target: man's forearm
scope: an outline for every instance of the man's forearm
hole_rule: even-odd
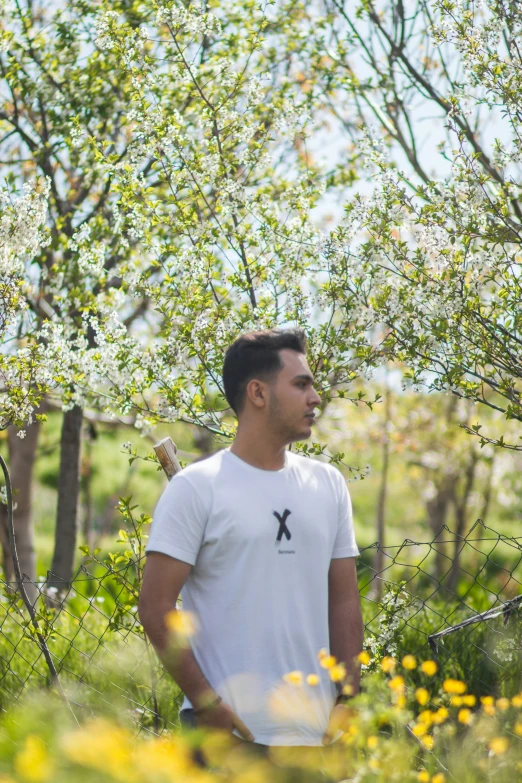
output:
[[[356,656],[362,651],[364,628],[358,595],[356,600],[343,602],[329,607],[330,652],[338,661],[344,663],[347,671],[347,682],[352,686],[354,694],[358,692],[360,680],[360,666]]]
[[[216,694],[202,672],[192,650],[181,637],[167,627],[165,616],[173,611],[171,606],[166,607],[156,607],[152,610],[140,612],[140,618],[147,634],[163,665],[193,705],[197,708],[204,706],[216,698]]]

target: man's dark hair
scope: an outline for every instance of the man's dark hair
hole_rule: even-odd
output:
[[[266,380],[275,375],[282,369],[282,363],[279,352],[285,349],[289,349],[302,354],[306,354],[306,336],[304,330],[299,328],[290,328],[251,332],[240,336],[228,348],[225,355],[223,370],[223,380],[225,395],[230,406],[237,414],[243,408],[246,386],[254,378]]]

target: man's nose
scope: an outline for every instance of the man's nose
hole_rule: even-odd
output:
[[[315,407],[319,406],[322,402],[320,397],[316,391],[317,390],[313,389],[312,399],[310,401],[310,405],[312,405]]]

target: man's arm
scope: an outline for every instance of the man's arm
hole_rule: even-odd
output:
[[[175,634],[167,627],[166,616],[176,610],[176,604],[181,590],[192,568],[189,564],[159,552],[150,552],[147,557],[139,603],[139,618],[162,663],[198,712],[199,721],[205,725],[232,731],[235,727],[248,741],[253,741],[253,737],[245,725],[228,706],[222,703],[216,704],[219,698],[206,679],[197,662],[190,646],[184,646],[176,641]]]
[[[197,707],[208,694],[210,699],[218,697],[213,692],[196,661],[191,648],[177,644],[173,634],[168,628],[165,619],[167,615],[175,609],[179,594],[192,568],[191,565],[158,552],[151,552],[148,556],[144,572],[142,588],[139,601],[139,617],[146,632],[163,664],[194,706]]]
[[[355,558],[332,558],[328,576],[329,596],[329,621],[330,653],[341,663],[345,664],[347,675],[344,684],[350,685],[354,695],[359,691],[360,677],[360,668],[357,658],[362,649],[364,628],[362,618],[355,566]],[[337,704],[332,710],[326,730],[323,737],[323,744],[328,745],[341,733],[345,731],[351,719],[351,715],[345,704]]]
[[[347,681],[352,686],[354,694],[358,692],[360,679],[360,667],[357,658],[362,649],[364,628],[363,624],[357,580],[355,557],[332,559],[328,576],[329,598],[329,618],[330,652],[340,662],[344,663],[347,671]]]

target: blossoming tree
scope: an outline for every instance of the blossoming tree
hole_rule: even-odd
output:
[[[325,301],[321,289],[323,239],[310,215],[324,189],[306,149],[308,118],[292,81],[287,78],[284,52],[272,46],[273,32],[286,24],[285,13],[256,3],[240,8],[234,3],[213,3],[202,11],[171,0],[105,3],[72,0],[64,6],[5,3],[2,39],[0,120],[5,133],[0,145],[16,179],[40,172],[49,179],[50,242],[37,257],[32,272],[38,295],[27,301],[33,315],[34,337],[65,412],[62,432],[55,553],[52,568],[59,578],[70,579],[75,547],[81,428],[84,408],[93,405],[112,417],[134,411],[137,427],[146,432],[158,421],[182,420],[205,426],[224,436],[230,435],[220,381],[223,350],[239,331],[291,323],[308,326],[312,363],[327,400],[331,386],[353,378],[352,356],[345,351],[344,335],[351,329],[334,300]]]
[[[21,570],[31,578],[35,577],[35,562],[31,518],[31,468],[40,414],[35,412],[50,382],[48,370],[41,360],[41,347],[32,337],[28,303],[32,300],[34,294],[27,270],[46,239],[45,228],[48,187],[44,181],[30,185],[26,184],[21,193],[16,193],[11,185],[0,191],[0,342],[4,349],[0,355],[0,432],[9,427],[8,435],[11,454],[16,453],[17,471],[16,489],[18,493],[17,501],[16,522],[20,542],[19,555]],[[8,539],[6,505],[0,507],[0,542],[3,552],[4,577],[8,580],[14,578]],[[16,432],[15,424],[24,424],[25,428]],[[20,440],[17,436],[24,437],[28,431],[28,439]]]
[[[281,5],[209,1],[202,10],[171,0],[71,1],[64,5],[6,2],[0,61],[0,149],[17,182],[39,173],[49,179],[49,243],[37,256],[30,275],[38,295],[26,299],[34,326],[32,338],[64,408],[57,514],[57,545],[52,567],[61,579],[70,579],[76,540],[76,512],[83,410],[92,405],[112,417],[132,412],[143,433],[160,421],[185,420],[227,437],[232,433],[220,382],[223,349],[240,331],[292,323],[308,328],[312,367],[327,402],[334,388],[344,396],[350,379],[381,362],[400,359],[412,382],[480,401],[520,421],[520,212],[517,170],[520,149],[517,33],[521,11],[489,0],[480,14],[443,0],[430,6],[421,2],[411,19],[400,1],[364,2],[359,8],[333,0],[305,8],[294,0]],[[314,211],[327,189],[342,197],[359,176],[368,179],[330,234],[321,232]],[[436,146],[421,154],[419,114],[435,106],[444,135],[447,172],[431,172]],[[311,152],[330,143],[332,157],[321,170]],[[344,132],[350,136],[351,150],[335,161]],[[480,120],[486,115],[496,119],[488,135]]]
[[[364,188],[348,205],[345,223],[336,231],[330,248],[331,294],[344,302],[346,317],[357,321],[362,331],[384,326],[380,348],[383,359],[401,359],[413,384],[450,392],[501,411],[507,418],[522,421],[522,331],[520,242],[522,234],[521,149],[521,57],[518,40],[522,26],[521,4],[493,1],[456,3],[451,0],[422,1],[411,7],[400,0],[366,1],[354,4],[343,0],[324,0],[319,9],[302,15],[303,47],[295,56],[296,79],[316,113],[320,107],[337,134],[349,140],[349,157],[343,154],[331,178],[342,184],[348,162],[354,157],[365,164],[373,179],[373,189]],[[481,442],[522,450],[520,435],[510,443],[480,432]],[[469,431],[479,433],[482,425],[476,423]]]

